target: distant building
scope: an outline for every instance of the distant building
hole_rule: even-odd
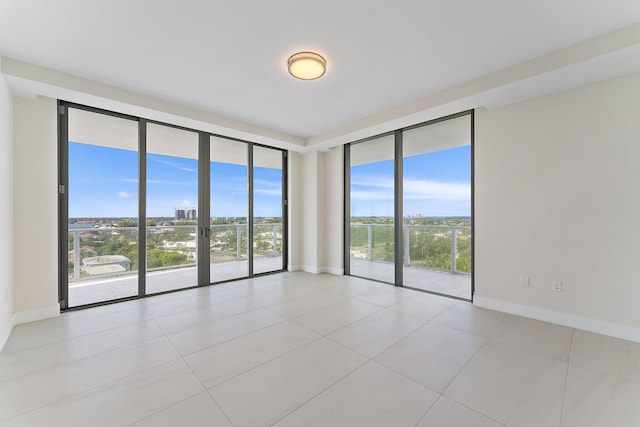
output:
[[[175,219],[178,220],[197,220],[196,209],[192,207],[190,208],[175,208]]]

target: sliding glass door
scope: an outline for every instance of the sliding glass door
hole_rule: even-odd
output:
[[[136,121],[74,109],[70,109],[68,115],[68,143],[66,147],[68,174],[68,185],[60,190],[68,196],[68,203],[66,263],[69,306],[76,306],[138,295],[137,277],[139,266],[137,257],[139,236],[138,217],[138,125]]]
[[[349,258],[351,274],[371,279],[394,283],[395,279],[394,212],[394,138],[392,134],[350,146],[350,191]]]
[[[286,259],[286,151],[79,105],[59,102],[60,233],[59,256],[60,305],[64,309],[176,290],[284,270]]]
[[[464,299],[472,299],[472,154],[473,112],[466,112],[396,131],[391,134],[348,144],[345,150],[345,191],[347,195],[345,226],[345,269],[348,274]]]
[[[403,192],[402,196],[403,212],[403,285],[410,287],[470,299],[471,293],[471,161],[470,115],[408,130],[403,133]]]
[[[146,128],[146,293],[150,294],[190,287],[198,285],[197,263],[198,223],[198,159],[199,133],[148,122]]]
[[[263,147],[255,146],[253,152],[253,264],[253,273],[258,274],[285,269],[283,254],[283,237],[284,233],[283,222],[284,215],[283,198],[284,192],[283,188],[284,178],[283,167],[284,161],[282,152]]]
[[[249,190],[248,179],[248,154],[249,146],[244,143],[211,136],[210,141],[210,212],[209,225],[211,232],[209,244],[210,264],[210,281],[216,282],[249,276],[248,229]]]

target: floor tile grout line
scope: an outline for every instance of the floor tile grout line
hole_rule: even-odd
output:
[[[0,384],[11,381],[51,369],[55,369],[64,366],[79,362],[102,354],[106,354],[144,343],[161,337],[161,334],[138,341],[134,341],[127,344],[120,345],[106,350],[60,363],[30,372],[26,374],[0,381]],[[79,338],[85,338],[91,335],[105,333],[118,328],[110,329],[76,337],[74,337],[60,341],[56,341],[38,346],[29,348],[15,353],[11,353],[2,356],[16,355],[26,351],[36,350],[49,345],[53,345]],[[129,325],[122,325],[121,327],[136,325],[141,323],[153,321],[155,319],[148,319],[140,322],[133,323]],[[158,329],[164,334],[164,331],[158,325]],[[2,358],[0,355],[0,363]]]
[[[302,402],[298,405],[292,410],[278,419],[270,425],[272,426],[278,423],[288,416],[292,414],[303,406],[310,402],[321,394],[328,390],[349,376],[361,369],[373,360],[366,357],[364,358],[368,360],[363,363],[363,364],[348,372],[334,382],[328,385],[308,399]]]
[[[243,315],[248,313],[266,308],[267,307],[255,307],[250,309],[230,314],[226,316],[192,324],[170,332],[163,330],[159,324],[158,325],[167,335],[171,335],[176,334],[195,327],[199,327],[205,325],[238,316]],[[160,319],[168,316],[162,316],[157,318],[154,318],[154,320]],[[171,315],[171,316],[180,314],[183,312],[178,312]],[[184,311],[190,311],[189,309]]]
[[[406,338],[410,335],[417,331],[429,322],[425,322],[425,323],[415,329],[412,330],[407,334],[401,337],[385,348],[372,357],[359,352],[359,351],[349,347],[342,343],[338,342],[326,335],[323,337],[357,354],[367,358],[372,361],[378,356],[385,352]],[[376,312],[375,314],[380,312]],[[360,319],[363,320],[365,319]]]
[[[451,380],[443,389],[442,394],[450,398],[452,398],[445,394],[447,390],[455,381],[469,364],[486,345],[489,341],[489,338],[493,332],[497,329],[498,325],[502,322],[502,318],[494,327],[489,334],[486,335],[481,343],[476,350]]]
[[[244,371],[226,379],[208,388],[205,386],[205,390],[209,391],[219,386],[228,382],[258,369],[280,358],[293,353],[300,350],[305,347],[323,339],[325,337],[319,336],[310,341],[288,351],[263,362]],[[189,362],[185,361],[187,364]]]
[[[118,328],[140,323],[150,320],[153,317],[148,317],[150,318],[138,320],[130,322],[124,324],[103,329],[91,332],[71,336],[45,343],[26,348],[22,350],[14,351],[9,351],[8,353],[4,353],[7,347],[6,344],[1,355],[13,354],[51,344],[63,342],[72,339],[79,338],[94,334],[99,333],[110,331]],[[40,331],[44,328],[38,328],[31,331],[24,332],[29,333],[33,331]],[[10,340],[13,336],[13,332],[7,341],[8,344]],[[122,313],[120,312],[115,312],[111,314]]]
[[[162,335],[155,336],[115,347],[107,350],[81,357],[77,359],[73,359],[59,364],[54,365],[34,371],[30,372],[26,374],[0,381],[0,386],[5,382],[16,380],[23,378],[49,370],[63,367],[67,365],[71,365],[85,360],[94,357],[111,353],[117,351],[122,350],[129,347],[133,347],[162,337]],[[160,330],[164,335],[164,333],[160,328]],[[151,321],[152,319],[148,320]]]
[[[234,424],[230,418],[220,405],[217,400],[213,397],[209,389],[205,389],[205,392],[213,402],[220,411],[231,426],[234,426]]]
[[[193,298],[182,298],[174,300],[170,300],[155,304],[145,304],[145,307],[147,310],[153,317],[158,318],[174,315],[182,312],[188,310],[197,309],[206,307],[210,307],[227,303],[227,302],[242,298],[244,298],[237,294],[233,293],[233,298],[230,298],[209,303],[200,304],[177,311],[168,313],[158,314],[154,313],[152,309],[153,306],[166,305],[171,306],[178,302],[188,300]],[[197,297],[193,299],[199,300]]]
[[[384,310],[384,307],[377,310],[360,318],[338,328],[325,334],[320,334],[319,332],[315,331],[300,323],[295,321],[304,315],[299,316],[294,319],[290,319],[290,321],[294,322],[300,326],[304,327],[308,329],[325,337],[329,335],[339,331],[356,323]],[[344,301],[337,304],[343,304],[349,301]],[[324,307],[327,308],[329,307]]]
[[[139,307],[128,308],[112,311],[106,309],[117,306],[117,304],[126,304],[131,301],[124,301],[126,302],[110,304],[105,306],[95,307],[74,311],[63,311],[57,316],[25,323],[18,324],[14,326],[12,333],[23,334],[41,330],[48,327],[64,324],[63,322],[66,322],[68,317],[78,313],[90,313],[92,309],[99,308],[106,312],[92,316],[90,315],[83,320],[93,320],[101,317],[120,313],[129,312],[143,308],[143,304],[139,303]],[[23,326],[29,325],[33,327],[23,332]],[[34,326],[35,323],[42,323],[42,325]]]
[[[206,386],[202,382],[200,378],[195,372],[190,364],[185,360],[185,356],[181,354],[181,353],[175,345],[169,338],[165,332],[165,337],[169,342],[175,350],[177,354],[179,354],[182,361],[188,368],[191,373],[196,379],[200,384],[203,390],[220,410],[221,412],[229,422],[232,426],[233,424],[225,412],[215,399],[209,392]],[[168,407],[160,410],[149,416],[150,417],[157,413],[165,410],[197,395],[197,394],[187,398]],[[162,330],[160,325],[157,326]],[[142,421],[139,420],[135,422]]]
[[[408,377],[405,373],[399,372],[397,370],[378,361],[376,359],[387,351],[392,347],[398,344],[402,341],[408,338],[412,335],[418,333],[420,329],[432,322],[429,322],[420,328],[414,331],[410,334],[404,337],[383,351],[379,353],[373,358],[371,360],[376,363],[422,386],[439,394],[443,395],[446,390],[462,371],[470,361],[478,352],[484,345],[484,341],[480,344],[476,350],[472,353],[467,361],[463,365],[460,369],[454,376],[450,382],[444,387],[442,392],[433,389],[425,385],[418,382],[414,379],[410,377]],[[438,326],[442,325],[436,324]],[[453,329],[459,332],[461,332],[457,330]],[[447,396],[445,397],[452,398]],[[470,334],[472,333],[466,332]]]
[[[182,358],[177,357],[163,362],[156,365],[146,367],[140,370],[124,376],[93,386],[87,388],[81,391],[70,394],[55,400],[7,418],[0,419],[0,423],[5,422],[20,417],[49,406],[55,405],[62,401],[77,397],[81,395],[93,392],[97,390],[111,385],[119,381],[129,378],[174,362]]]
[[[153,412],[127,424],[128,427],[133,426],[158,414],[166,410],[170,409],[199,395],[204,393],[207,394],[206,390],[197,393],[184,398],[184,399],[178,401],[161,408]]]
[[[185,354],[182,354],[179,350],[178,353],[182,356],[180,357],[185,357],[190,355],[219,345],[251,334],[268,328],[288,321],[290,320],[284,318],[270,325],[262,326],[259,328],[228,339],[226,339],[210,346],[205,347],[196,351]],[[173,345],[173,342],[167,334],[167,338]],[[212,321],[208,323],[213,323]],[[204,325],[199,325],[202,326]]]
[[[271,311],[276,314],[286,318],[288,320],[293,321],[297,318],[309,314],[325,309],[326,309],[338,304],[344,303],[344,301],[338,301],[340,302],[333,303],[329,305],[318,308],[312,309],[312,310],[296,316],[292,317],[288,317],[283,314],[278,312],[274,310],[268,306],[264,306],[262,307]]]
[[[443,398],[443,394],[439,393],[438,392],[438,396],[435,400],[429,407],[427,410],[417,422],[414,426],[415,427],[419,426],[422,421],[426,418],[430,411],[434,408],[438,401],[439,401]]]
[[[459,401],[452,397],[448,396],[443,393],[441,396],[444,398],[448,399],[471,411],[484,417],[502,426],[508,427],[508,423],[504,423],[494,418],[493,417],[483,413],[478,410],[471,407]]]
[[[570,366],[576,367],[587,370],[592,371],[598,374],[621,381],[628,382],[634,384],[640,384],[640,380],[636,380],[625,376],[608,373],[596,368],[573,362],[569,362]]]
[[[565,378],[563,387],[562,400],[560,408],[560,417],[558,427],[562,426],[563,422],[564,414],[564,408],[567,390],[567,386],[569,377],[569,370],[571,363],[571,356],[573,352],[573,342],[575,330],[573,327],[571,330],[571,336],[569,356],[567,362],[565,374]]]
[[[572,328],[571,345],[569,360],[569,365],[593,371],[597,373],[605,376],[632,383],[636,384],[640,384],[640,379],[634,379],[627,376],[615,374],[610,373],[592,366],[586,366],[586,364],[582,364],[577,362],[572,361],[573,350],[574,340],[574,334],[577,332],[587,332],[591,334],[596,334],[591,332],[575,328]],[[640,344],[632,341],[624,340],[617,338],[613,337],[608,337],[616,340],[620,340],[634,344]],[[601,335],[600,333],[595,335]],[[603,336],[607,337],[609,336],[604,335]]]
[[[507,422],[511,419],[517,410],[520,405],[526,400],[530,392],[534,387],[538,385],[538,381],[541,379],[539,375],[535,380],[531,382],[524,392],[522,397],[514,407],[507,417]],[[568,362],[548,357],[545,357],[549,360],[544,364],[543,371],[547,370],[553,362],[559,362],[567,365],[568,370]],[[519,349],[522,350],[527,351],[532,354],[540,354],[523,349]],[[565,372],[565,385],[566,383],[566,370]],[[560,411],[562,411],[562,402],[561,407]],[[563,400],[564,398],[564,390],[563,392]],[[514,348],[519,348],[515,347],[511,346]]]

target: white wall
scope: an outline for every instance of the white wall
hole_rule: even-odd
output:
[[[344,156],[343,146],[338,146],[325,153],[324,174],[325,182],[323,206],[322,205],[319,214],[324,220],[324,228],[325,244],[323,248],[325,272],[339,275],[344,274],[344,192]]]
[[[13,284],[12,269],[13,251],[12,244],[13,230],[12,226],[13,218],[13,211],[12,188],[13,182],[12,169],[12,140],[13,118],[13,103],[12,96],[2,74],[0,74],[0,207],[0,222],[3,226],[2,240],[0,238],[0,348],[1,350],[8,337],[13,326]]]
[[[480,305],[640,341],[640,282],[638,278],[640,247],[640,75],[636,73],[490,111],[478,110],[475,123],[475,229],[476,247],[475,268],[476,302]],[[562,280],[562,293],[551,292],[551,280]],[[519,278],[522,274],[530,277],[530,287],[519,287]]]
[[[290,196],[290,263],[290,270],[302,270],[313,273],[328,273],[340,275],[344,273],[343,260],[343,147],[339,146],[326,152],[314,152],[303,154],[291,153],[289,166]]]
[[[300,156],[301,163],[299,180],[302,188],[300,196],[301,234],[298,239],[289,241],[291,250],[300,251],[301,257],[299,269],[314,273],[322,273],[323,259],[322,248],[324,244],[324,236],[322,232],[323,220],[319,210],[323,204],[323,193],[324,185],[322,179],[324,171],[324,153],[312,152]]]
[[[300,154],[293,152],[289,152],[288,157],[288,191],[289,195],[288,200],[288,228],[289,232],[288,237],[289,241],[288,254],[288,267],[289,271],[302,270],[302,224],[303,220],[302,211],[303,206],[301,200],[302,195],[301,166],[302,160]]]
[[[40,97],[35,100],[14,97],[13,195],[13,204],[14,232],[13,247],[14,309],[17,323],[59,315],[57,279],[58,274],[57,261],[57,142],[56,100]]]

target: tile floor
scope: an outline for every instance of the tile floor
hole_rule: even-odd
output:
[[[69,290],[69,308],[89,304],[134,296],[138,296],[138,283],[137,272],[132,272],[127,275],[112,277],[98,277],[70,283]],[[188,267],[161,271],[149,272],[146,277],[147,292],[150,294],[163,292],[191,287],[197,285],[197,267]],[[248,276],[248,261],[238,261],[210,263],[210,275],[212,283],[227,280]],[[282,256],[275,257],[255,257],[254,262],[254,270],[255,274],[274,271],[282,269]]]
[[[285,273],[67,313],[56,318],[17,326],[0,355],[0,426],[316,426],[640,426],[640,344],[478,308],[463,302],[345,276]]]
[[[69,284],[69,307],[73,307],[138,295],[138,285],[137,272],[129,275],[107,278],[97,278]],[[419,267],[404,267],[404,285],[411,287],[467,299],[471,299],[471,276],[466,274],[456,274]],[[197,283],[197,271],[195,267],[182,268],[148,273],[146,279],[146,286],[150,294],[191,287]],[[355,259],[351,259],[352,274],[366,278],[372,278],[393,283],[395,271],[393,264],[380,262]],[[212,282],[227,280],[246,276],[248,271],[247,260],[226,262],[211,263],[210,272]],[[282,269],[282,256],[278,257],[256,257],[254,261],[255,272],[267,272]]]

